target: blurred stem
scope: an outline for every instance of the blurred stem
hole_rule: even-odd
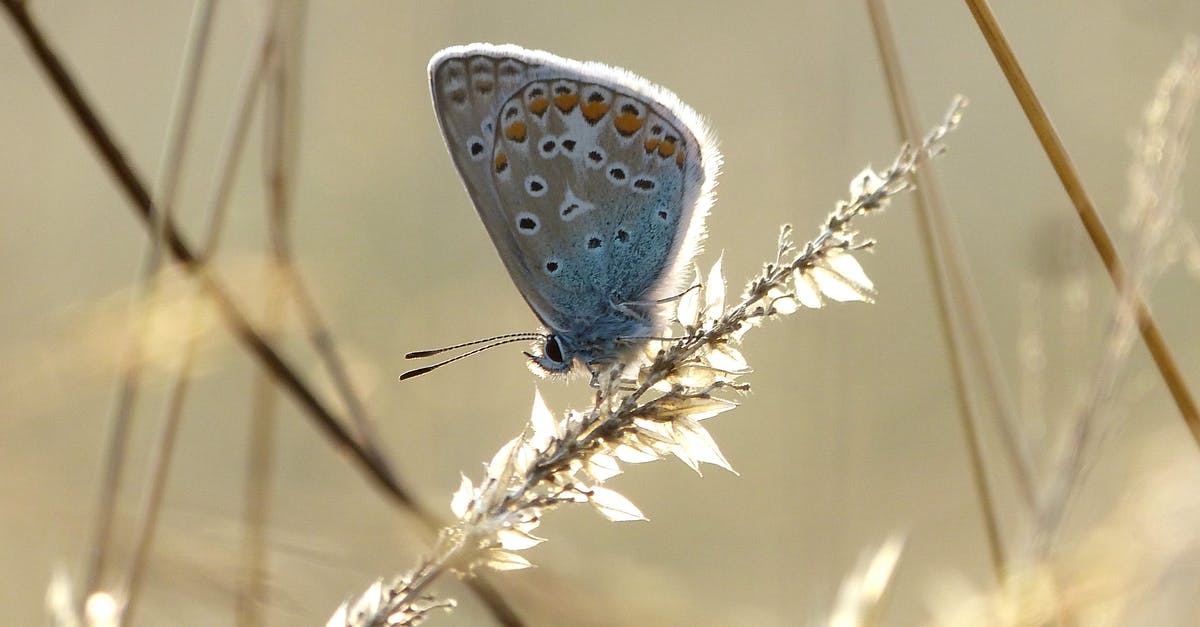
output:
[[[235,623],[241,627],[250,627],[265,624],[262,611],[269,603],[268,568],[268,532],[277,402],[278,396],[273,379],[267,370],[259,370],[253,385],[243,499],[243,535],[240,579],[235,598]],[[278,42],[277,24],[281,0],[273,3],[265,25],[258,54],[254,56],[241,90],[242,96],[237,119],[228,143],[212,212],[214,220],[224,216],[255,106],[262,89],[268,65],[277,57]],[[282,326],[284,294],[273,268],[268,267],[264,298],[264,319],[269,341],[275,341],[272,331]],[[212,230],[206,251],[210,253],[221,231]]]
[[[278,396],[270,374],[260,369],[254,383],[246,464],[246,483],[243,495],[243,517],[244,529],[241,584],[237,587],[236,612],[236,624],[245,627],[265,624],[261,609],[269,606],[267,579],[268,567],[268,550],[267,545],[274,446],[276,400]],[[273,278],[277,274],[269,267],[264,304],[264,316],[269,328],[279,328],[283,318],[285,287]]]
[[[969,279],[969,269],[960,245],[961,239],[950,218],[932,167],[915,170],[917,214],[931,275],[935,277],[939,299],[945,306],[948,319],[953,319],[953,305],[958,305],[963,328],[961,332],[970,349],[961,351],[972,358],[985,383],[985,396],[991,405],[1003,450],[1016,477],[1018,491],[1024,505],[1031,511],[1035,504],[1034,464],[1028,441],[1018,435],[1021,411],[1016,409],[1011,388],[1004,376],[995,342],[988,332],[987,316]],[[903,135],[902,140],[910,143],[918,141],[920,133],[911,91],[907,86],[885,7],[880,0],[869,0],[872,18],[881,21],[875,30],[883,32],[878,38],[898,127]]]
[[[378,466],[390,470],[391,465],[380,445],[381,440],[354,386],[329,327],[323,320],[292,254],[290,225],[292,181],[294,171],[297,128],[300,118],[297,112],[302,44],[299,39],[302,32],[306,3],[293,2],[285,5],[277,35],[280,42],[280,52],[269,82],[264,142],[269,233],[278,279],[286,285],[311,343],[329,376],[355,428],[358,441]],[[431,518],[428,522],[433,529],[441,523]]]
[[[1064,146],[1019,64],[986,0],[965,0],[995,58],[1076,210],[1079,217],[1118,292],[1123,293],[1130,289],[1127,272]],[[1130,292],[1133,310],[1142,339],[1196,443],[1200,446],[1200,411],[1163,337],[1144,300],[1135,292]]]
[[[413,509],[416,504],[410,492],[387,470],[378,466],[351,434],[343,428],[332,412],[316,397],[311,388],[251,323],[233,299],[228,289],[205,267],[169,217],[163,216],[163,226],[165,243],[175,258],[207,288],[225,322],[232,332],[301,406],[323,434],[328,437],[360,467],[374,483],[405,508]],[[127,197],[136,213],[149,225],[159,218],[158,211],[141,179],[116,144],[106,127],[48,43],[23,4],[16,0],[0,0],[15,26],[24,37],[28,46]]]
[[[89,562],[85,572],[83,589],[85,597],[98,588],[109,558],[108,553],[111,544],[112,524],[121,485],[130,425],[141,377],[141,360],[150,314],[158,289],[158,273],[162,265],[162,237],[153,237],[150,242],[139,282],[141,289],[133,306],[132,319],[133,325],[123,363],[117,403],[111,422],[111,429],[100,487]],[[164,146],[159,196],[163,218],[171,215],[190,133],[198,87],[202,73],[214,8],[214,2],[207,1],[196,4],[189,36],[190,43],[172,113],[170,139]],[[139,568],[149,538],[140,532],[137,536],[137,550],[144,552],[133,560],[133,569]],[[160,219],[150,227],[160,236],[165,221]],[[151,497],[147,505],[152,509],[157,507],[157,500]],[[155,512],[147,512],[148,522],[154,524]],[[133,608],[132,595],[128,607]]]
[[[969,292],[964,286],[961,257],[955,254],[954,239],[946,229],[944,203],[930,170],[933,165],[915,171],[917,217],[927,269],[933,284],[941,333],[944,341],[973,482],[979,502],[993,570],[998,581],[1004,581],[1005,558],[995,503],[988,481],[978,430],[978,419],[970,401],[964,355],[966,351],[960,340],[959,320],[976,334],[974,354],[982,361],[987,361],[980,348],[984,346],[975,309],[963,305],[958,318],[954,314],[952,301],[964,305],[970,303]],[[887,12],[882,0],[867,0],[867,5],[884,70],[901,141],[914,144],[921,140],[910,91],[906,83]],[[1001,387],[992,368],[982,368],[989,375],[986,395],[992,399],[1000,432],[1026,506],[1032,508],[1033,500],[1026,456],[1022,455],[1012,432],[1012,411],[1004,412],[999,398]],[[958,279],[952,286],[950,276]]]
[[[190,378],[196,352],[200,323],[200,300],[196,297],[191,304],[188,319],[184,326],[187,340],[182,359],[172,387],[159,438],[155,446],[141,518],[135,532],[134,549],[119,589],[125,595],[122,611],[118,617],[118,626],[131,623],[137,608],[143,577],[156,533],[183,407],[190,387]],[[164,148],[162,179],[158,196],[162,210],[160,221],[153,228],[156,235],[150,243],[151,262],[143,279],[148,286],[149,298],[142,302],[143,309],[154,307],[153,296],[157,291],[158,283],[156,278],[162,255],[162,236],[165,220],[173,215],[179,180],[185,160],[200,80],[202,76],[215,5],[212,0],[203,0],[196,4],[189,36],[190,43],[172,116],[174,120],[171,138]],[[139,345],[148,326],[144,316],[136,330]],[[131,377],[125,384],[137,386],[140,368],[128,373]],[[104,505],[110,512],[116,504],[110,502]],[[96,588],[88,588],[85,593],[90,594]],[[128,416],[122,416],[123,421],[128,423]]]
[[[1167,68],[1143,114],[1144,125],[1133,147],[1133,164],[1130,169],[1130,202],[1127,210],[1135,219],[1133,230],[1137,244],[1130,258],[1131,277],[1126,290],[1121,291],[1106,340],[1106,346],[1094,374],[1088,378],[1089,391],[1053,454],[1039,517],[1039,535],[1035,546],[1039,556],[1045,556],[1057,542],[1071,500],[1079,490],[1095,452],[1108,431],[1112,430],[1115,393],[1129,364],[1128,357],[1137,332],[1132,298],[1139,293],[1148,293],[1154,282],[1174,261],[1171,240],[1178,237],[1180,185],[1196,109],[1200,99],[1200,40],[1186,41],[1178,57]]]
[[[149,480],[142,516],[137,529],[134,549],[122,584],[118,589],[125,594],[123,610],[118,617],[118,626],[131,624],[136,610],[144,574],[147,567],[149,554],[158,528],[158,519],[168,479],[174,448],[182,418],[183,407],[190,389],[191,375],[195,360],[201,320],[199,313],[203,302],[202,294],[197,294],[193,299],[185,327],[188,337],[181,363],[171,390],[168,405],[149,471]]]

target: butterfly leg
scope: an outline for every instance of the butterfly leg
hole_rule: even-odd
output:
[[[614,295],[610,300],[611,306],[616,310],[632,318],[645,321],[649,320],[649,316],[644,308],[658,304],[654,301],[619,301]]]
[[[589,362],[585,362],[585,366],[591,375],[589,386],[595,389],[599,389],[600,385],[599,378],[601,373],[599,369]]]

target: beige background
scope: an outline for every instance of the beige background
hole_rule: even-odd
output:
[[[772,255],[778,224],[792,221],[806,238],[863,165],[889,162],[898,143],[863,2],[823,1],[768,3],[316,2],[308,13],[294,216],[296,253],[401,473],[430,506],[444,513],[461,469],[471,475],[524,423],[536,384],[557,410],[587,402],[586,384],[534,381],[511,346],[412,382],[396,383],[408,350],[533,327],[534,321],[502,269],[457,179],[433,119],[425,81],[426,60],[443,46],[474,41],[509,42],[622,66],[666,85],[712,121],[726,157],[703,265],[724,250],[728,279],[736,288]],[[951,574],[985,585],[988,562],[913,213],[907,200],[859,226],[881,243],[863,264],[879,287],[878,302],[802,312],[748,337],[754,394],[709,426],[740,477],[713,468],[702,480],[676,461],[636,467],[610,484],[640,505],[652,522],[614,525],[585,510],[556,512],[541,530],[551,541],[525,554],[542,568],[496,578],[534,625],[790,625],[820,618],[862,551],[901,531],[909,541],[887,618],[898,625],[919,622],[940,579]],[[7,23],[0,38],[0,582],[2,622],[34,623],[52,568],[78,573],[90,527],[129,299],[146,243],[146,235]],[[937,169],[1008,376],[1038,425],[1059,424],[1090,379],[1113,298],[1093,253],[1079,249],[1082,229],[961,2],[891,2],[896,31],[924,125],[935,120],[956,92],[970,96],[972,105]],[[1189,32],[1200,32],[1200,6],[1192,0],[998,1],[995,10],[1110,228],[1119,232],[1130,137],[1156,81]],[[142,624],[230,624],[240,542],[238,526],[253,362],[219,329],[210,334],[183,427],[141,619]],[[281,403],[272,526],[270,618],[274,622],[321,623],[342,598],[410,565],[422,548],[411,526],[285,400]],[[158,167],[191,9],[185,2],[41,2],[31,7],[141,172],[150,180]],[[1122,424],[1098,458],[1068,526],[1085,530],[1152,470],[1172,464],[1186,482],[1200,480],[1196,451],[1140,346],[1119,392]],[[200,224],[248,52],[254,48],[263,11],[256,2],[221,5],[179,207],[193,229]],[[258,146],[245,159],[220,267],[250,302],[258,302],[263,227]],[[1200,386],[1195,315],[1200,299],[1195,278],[1175,267],[1151,296],[1160,323],[1193,387]],[[137,420],[120,536],[127,539],[168,378],[160,367],[148,377]],[[1015,543],[1023,527],[1002,458],[988,445],[1006,532]],[[460,599],[460,610],[429,624],[487,624],[476,599],[448,579],[435,590]],[[1047,347],[1050,376],[1032,388],[1018,349],[1037,332]],[[1088,305],[1064,333],[1062,288],[1081,263]],[[318,362],[291,325],[288,357],[329,396]],[[1185,173],[1185,198],[1200,199],[1200,172],[1193,161]]]

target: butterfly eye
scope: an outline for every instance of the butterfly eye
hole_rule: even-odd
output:
[[[549,335],[543,348],[543,352],[544,356],[555,362],[560,364],[564,362],[564,353],[556,335]]]

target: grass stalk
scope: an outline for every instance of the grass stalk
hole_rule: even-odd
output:
[[[1058,134],[1036,95],[986,0],[965,0],[985,40],[988,44],[1069,198],[1074,206],[1080,220],[1118,293],[1127,293],[1130,280],[1126,269]],[[1200,446],[1200,410],[1157,324],[1140,294],[1129,293],[1136,322],[1142,338],[1187,427],[1196,443]]]
[[[944,343],[973,484],[979,504],[992,569],[998,581],[1002,581],[1005,569],[1005,555],[996,505],[989,484],[978,431],[978,417],[971,401],[965,362],[966,353],[958,320],[970,317],[975,312],[961,307],[955,316],[954,304],[966,301],[962,293],[954,294],[948,277],[952,265],[961,277],[961,259],[947,253],[954,248],[944,228],[944,204],[929,165],[914,173],[916,216],[928,274],[934,289],[938,325]],[[867,6],[882,63],[900,139],[913,144],[920,135],[911,94],[907,86],[886,7],[881,0],[867,0]],[[1011,432],[1013,422],[1005,415],[997,413],[1003,444],[1027,504],[1032,504],[1028,467]],[[988,397],[995,398],[1000,393],[994,381],[986,390]]]

